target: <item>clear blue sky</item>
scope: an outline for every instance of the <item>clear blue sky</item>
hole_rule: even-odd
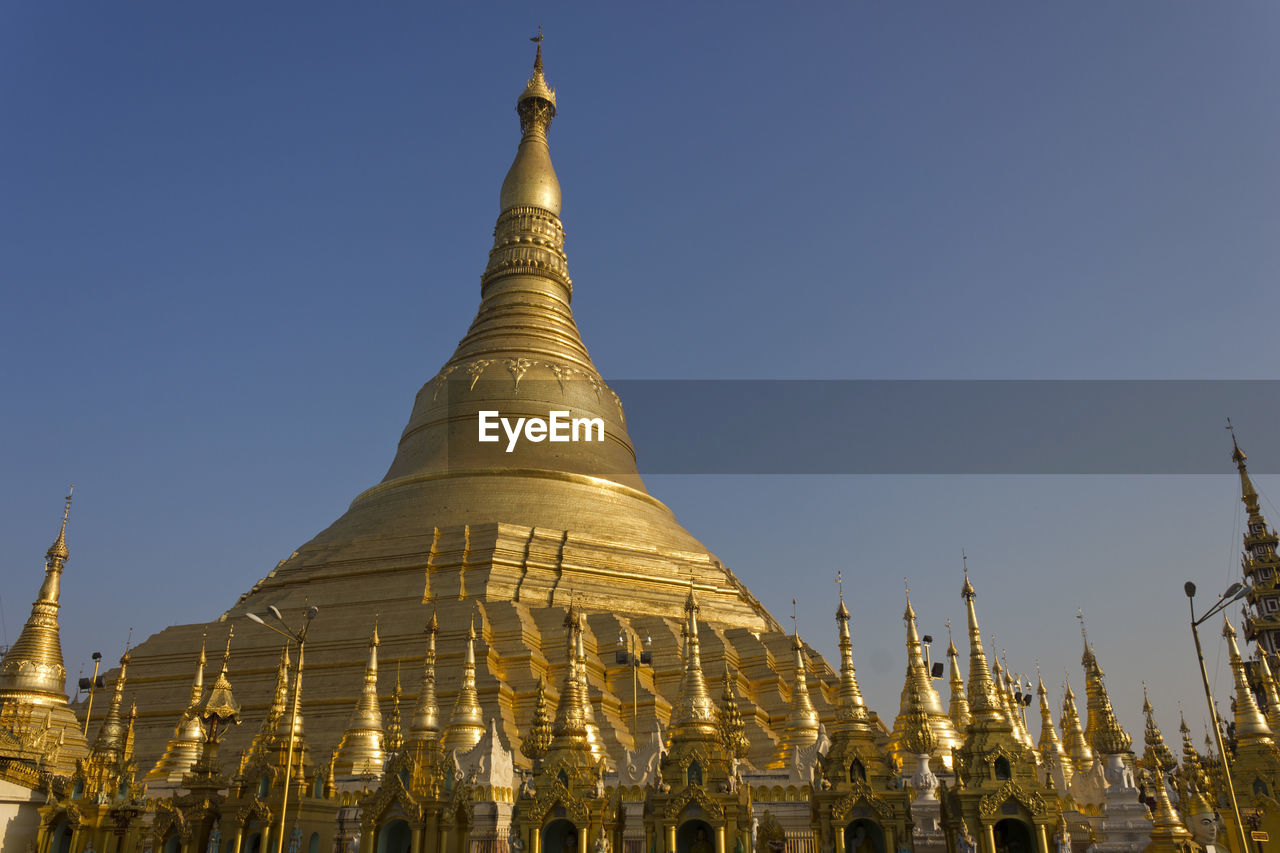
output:
[[[417,389],[449,355],[474,313],[502,178],[519,136],[513,104],[529,71],[532,33],[543,25],[548,76],[560,95],[551,148],[562,185],[576,315],[598,367],[610,378],[1278,378],[1272,346],[1280,256],[1280,115],[1273,92],[1280,75],[1280,8],[1265,3],[908,4],[783,6],[586,5],[461,4],[441,13],[421,3],[358,8],[345,4],[9,4],[0,11],[0,359],[0,559],[5,626],[11,642],[27,613],[68,482],[77,482],[62,619],[70,674],[96,649],[116,658],[130,625],[141,638],[171,623],[210,619],[383,475]],[[797,594],[802,634],[829,654],[834,651],[832,575],[847,573],[859,674],[871,705],[891,718],[903,678],[902,581],[909,577],[923,632],[961,621],[959,552],[968,549],[983,625],[1021,671],[1042,663],[1057,712],[1064,666],[1082,694],[1076,606],[1083,606],[1121,718],[1139,738],[1142,677],[1169,735],[1181,700],[1198,729],[1203,715],[1180,584],[1191,577],[1208,593],[1235,577],[1242,521],[1219,412],[1207,412],[1204,442],[1222,448],[1222,477],[649,477],[649,487],[784,620]],[[1241,440],[1257,463],[1280,468],[1274,423],[1239,423]],[[1280,480],[1258,477],[1262,491],[1280,495]]]

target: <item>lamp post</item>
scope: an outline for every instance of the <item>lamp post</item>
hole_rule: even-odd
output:
[[[1241,846],[1240,850],[1247,853],[1249,847],[1231,776],[1231,772],[1221,733],[1221,728],[1215,705],[1211,693],[1198,630],[1198,626],[1224,610],[1228,606],[1248,594],[1248,588],[1239,582],[1233,583],[1204,614],[1197,619],[1194,609],[1195,584],[1189,581],[1184,584],[1184,591],[1189,600],[1191,624],[1204,689],[1218,751],[1223,763],[1224,776]]]
[[[100,663],[103,655],[96,651],[91,655],[95,665],[91,679],[80,678],[78,684],[80,690],[88,689],[88,700],[84,725],[84,735],[87,739],[88,726],[92,710],[94,693],[97,688],[104,687],[103,679],[98,675]]]
[[[643,647],[637,655],[637,650],[640,646],[637,636],[628,637],[618,634],[618,644],[623,650],[616,652],[616,663],[630,667],[633,675],[633,736],[636,741],[636,748],[639,749],[638,716],[638,670],[643,665],[652,665],[651,637],[646,635],[643,642]]]
[[[312,621],[318,613],[318,607],[313,605],[306,608],[304,621],[300,629],[295,631],[284,619],[278,608],[273,605],[267,607],[268,613],[281,627],[270,624],[255,613],[245,614],[250,620],[279,634],[298,645],[298,661],[295,675],[291,703],[288,741],[280,817],[280,825],[277,835],[276,853],[283,853],[288,795],[292,777],[292,763],[299,706],[301,676],[303,669],[303,656],[307,632]]]

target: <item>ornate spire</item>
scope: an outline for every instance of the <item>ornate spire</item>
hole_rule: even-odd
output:
[[[750,744],[746,735],[744,721],[739,708],[737,698],[732,684],[733,680],[727,662],[724,666],[723,678],[722,701],[719,723],[719,730],[721,742],[729,753],[735,758],[744,759],[748,755]]]
[[[1150,834],[1152,843],[1146,849],[1147,853],[1180,853],[1191,848],[1192,835],[1185,827],[1170,803],[1163,773],[1153,768],[1163,761],[1149,746],[1146,755],[1147,766],[1146,773],[1147,787],[1152,793],[1156,802],[1156,807],[1153,812],[1153,826]]]
[[[18,637],[0,662],[0,700],[13,699],[28,701],[35,698],[39,704],[47,706],[50,700],[66,701],[66,675],[61,648],[58,618],[61,576],[69,554],[66,544],[66,531],[74,485],[65,499],[64,513],[59,532],[46,553],[43,581],[29,616]]]
[[[376,618],[369,644],[369,654],[363,679],[362,693],[353,710],[336,752],[336,774],[341,775],[361,776],[365,775],[380,776],[385,762],[384,736],[378,692],[378,648],[380,642]]]
[[[685,653],[683,673],[670,723],[670,735],[673,742],[683,740],[704,740],[713,741],[719,738],[716,710],[706,685],[701,663],[697,618],[700,608],[697,602],[691,577],[684,607],[685,619],[683,630],[685,641]],[[797,690],[804,691],[804,702],[808,704],[808,694],[804,689],[803,670],[800,671]],[[794,713],[795,703],[794,698],[792,706]]]
[[[468,626],[468,634],[462,679],[444,735],[443,744],[446,751],[457,749],[465,752],[473,747],[486,732],[476,686],[476,662],[475,651],[476,631],[473,617]]]
[[[958,733],[965,733],[972,719],[958,660],[958,651],[951,636],[950,621],[947,622],[949,641],[947,652],[949,675],[950,694],[949,715]]]
[[[426,628],[427,644],[424,660],[423,674],[418,699],[410,729],[410,739],[415,742],[428,742],[436,740],[440,734],[438,701],[435,688],[436,640],[438,632],[438,621],[434,608]]]
[[[982,645],[980,628],[974,605],[976,594],[968,576],[966,568],[962,590],[962,596],[966,602],[970,651],[968,699],[972,717],[971,725],[989,729],[1013,729],[1000,709],[1001,704],[995,688],[987,658]]]
[[[817,742],[819,731],[819,721],[810,696],[807,684],[806,667],[803,651],[803,644],[798,634],[798,627],[793,627],[792,645],[794,673],[791,700],[784,728],[783,748],[788,755],[796,747],[807,747]],[[795,622],[795,599],[793,599],[793,626]]]
[[[1086,772],[1092,767],[1094,760],[1092,749],[1089,745],[1082,728],[1075,701],[1075,695],[1070,687],[1069,680],[1065,680],[1062,716],[1060,718],[1060,724],[1065,740],[1065,748],[1072,762],[1073,769],[1078,772]]]
[[[1257,671],[1266,705],[1265,718],[1274,735],[1276,731],[1280,729],[1280,691],[1267,660],[1268,654],[1259,648],[1257,656]]]
[[[525,88],[518,100],[516,108],[520,118],[522,138],[516,158],[502,187],[501,208],[503,212],[514,208],[537,207],[559,216],[561,204],[560,187],[550,160],[547,138],[550,126],[556,114],[556,97],[546,80],[543,69],[540,33],[533,71]]]
[[[228,631],[220,672],[201,709],[201,719],[208,719],[212,714],[221,719],[239,724],[240,705],[234,698],[229,677],[229,666],[230,650],[234,634],[234,628],[232,625]],[[121,679],[123,679],[124,668],[122,659]]]
[[[104,719],[99,729],[91,751],[93,756],[107,763],[118,763],[124,760],[128,732],[122,714],[123,695],[127,677],[127,667],[131,657],[126,649],[120,660],[120,668],[113,689],[113,693]]]
[[[1037,692],[1040,702],[1041,729],[1037,750],[1045,764],[1056,764],[1062,768],[1064,781],[1069,782],[1073,769],[1072,761],[1055,730],[1047,693],[1042,677],[1038,676]]]
[[[1181,717],[1179,729],[1182,738],[1183,756],[1181,772],[1182,795],[1189,798],[1192,793],[1199,793],[1203,800],[1203,794],[1209,790],[1208,777],[1192,740],[1189,727],[1185,721],[1185,717]],[[1204,813],[1205,809],[1213,811],[1205,802],[1204,808],[1196,809],[1196,804],[1184,805],[1184,811],[1188,820],[1191,815]]]
[[[1168,773],[1177,768],[1177,759],[1165,743],[1163,736],[1154,717],[1154,711],[1149,701],[1146,685],[1143,683],[1144,700],[1142,708],[1145,718],[1144,742],[1146,747],[1146,754],[1148,765],[1154,758],[1161,775]]]
[[[907,685],[908,695],[908,705],[902,717],[901,743],[906,751],[914,756],[932,754],[938,745],[938,740],[930,725],[930,719],[919,684],[913,680],[909,680]]]
[[[553,737],[552,722],[544,677],[539,677],[534,713],[530,726],[521,745],[521,752],[536,765],[547,753]]]
[[[1236,632],[1228,620],[1224,615],[1223,636],[1227,639],[1229,658],[1235,681],[1235,733],[1238,753],[1242,747],[1256,743],[1273,744],[1272,732],[1258,707],[1248,683],[1244,665],[1236,640]]]
[[[166,781],[177,782],[188,772],[199,758],[204,740],[204,730],[199,716],[201,700],[203,696],[203,673],[206,662],[206,635],[202,635],[188,706],[182,713],[162,756],[154,767],[147,775],[147,781],[153,783]]]
[[[1247,511],[1246,529],[1243,537],[1242,570],[1248,590],[1246,599],[1252,612],[1246,622],[1246,638],[1254,640],[1260,649],[1275,648],[1280,644],[1280,618],[1276,614],[1276,602],[1280,604],[1280,558],[1277,554],[1280,538],[1269,526],[1260,509],[1259,495],[1248,474],[1245,455],[1237,443],[1234,428],[1228,419],[1228,429],[1232,432],[1233,449],[1232,458],[1238,470],[1241,486],[1241,499]]]
[[[392,706],[389,723],[386,728],[386,750],[390,753],[397,753],[404,747],[404,740],[400,708],[402,692],[398,669],[392,696]]]
[[[911,603],[908,589],[903,617],[906,628],[907,665],[903,689],[900,698],[900,711],[894,723],[894,751],[900,761],[905,759],[904,750],[913,757],[918,753],[906,746],[905,739],[911,724],[909,718],[914,712],[913,703],[918,701],[923,709],[930,727],[935,751],[940,750],[949,755],[951,747],[960,745],[960,740],[949,717],[942,709],[941,700],[933,686],[932,679],[925,661],[916,623],[916,615]],[[918,700],[912,700],[913,692],[918,695]]]
[[[1088,717],[1085,729],[1085,737],[1098,757],[1129,752],[1132,745],[1132,738],[1120,725],[1114,713],[1104,682],[1104,675],[1086,635],[1082,660],[1085,671]]]
[[[836,710],[836,720],[835,731],[842,731],[846,729],[865,728],[869,730],[870,720],[856,677],[853,661],[850,625],[850,614],[844,603],[841,584],[839,604],[836,613],[839,636],[839,647],[841,656],[840,685]]]
[[[595,720],[594,707],[591,702],[587,668],[587,657],[585,652],[584,637],[587,627],[585,612],[580,610],[578,614],[579,630],[576,635],[576,666],[578,689],[581,696],[588,742],[591,748],[592,755],[595,760],[608,759],[601,732]]]
[[[551,746],[557,750],[590,751],[587,736],[585,704],[587,699],[583,694],[578,676],[578,637],[582,628],[576,607],[571,603],[564,619],[567,664],[551,731],[552,737]]]

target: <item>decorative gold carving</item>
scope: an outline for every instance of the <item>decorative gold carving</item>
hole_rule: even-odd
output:
[[[859,780],[850,784],[850,791],[838,799],[832,807],[832,817],[838,822],[842,824],[846,823],[853,808],[863,803],[872,810],[876,816],[882,819],[889,818],[893,812],[892,806],[875,792],[867,782]]]
[[[1025,789],[1010,779],[1004,783],[999,789],[982,797],[978,807],[979,815],[985,818],[996,815],[1004,803],[1011,799],[1022,805],[1034,816],[1040,816],[1045,813],[1046,807],[1043,797],[1037,792],[1028,793]]]
[[[700,786],[689,785],[682,792],[669,800],[664,808],[664,816],[670,819],[678,817],[691,802],[695,802],[707,815],[716,820],[721,820],[724,816],[723,807]]]
[[[521,380],[527,371],[535,362],[529,359],[520,357],[522,358],[506,359],[505,364],[508,370],[512,374],[514,381],[514,391],[518,391],[519,385]]]
[[[485,369],[492,361],[485,359],[478,359],[471,362],[466,365],[466,372],[472,376],[472,380],[469,387],[470,390],[474,390],[475,385],[479,380]]]

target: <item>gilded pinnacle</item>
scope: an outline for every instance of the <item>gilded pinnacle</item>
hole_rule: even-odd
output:
[[[684,607],[686,646],[684,668],[670,725],[672,741],[701,740],[717,740],[720,735],[717,724],[718,716],[706,686],[700,655],[700,640],[698,632],[697,615],[700,609],[695,596],[692,576]]]
[[[60,641],[60,628],[58,620],[61,575],[69,554],[66,544],[66,531],[72,496],[67,494],[59,533],[46,553],[44,577],[35,601],[19,635],[0,661],[0,699],[7,697],[28,701],[37,693],[39,704],[66,701],[66,675]]]
[[[438,738],[440,729],[439,722],[439,709],[435,686],[436,676],[435,670],[436,660],[436,639],[438,632],[438,621],[434,609],[426,628],[427,644],[424,656],[423,671],[418,700],[410,728],[410,739],[415,742],[430,742]]]
[[[477,694],[475,643],[477,637],[473,615],[469,623],[462,679],[452,712],[444,733],[443,745],[446,750],[460,749],[464,751],[471,749],[484,734],[485,726]]]
[[[1223,635],[1227,641],[1229,658],[1235,681],[1235,726],[1238,755],[1242,748],[1254,744],[1265,744],[1269,746],[1273,743],[1272,732],[1260,711],[1247,679],[1244,665],[1236,640],[1236,631],[1224,615]]]

